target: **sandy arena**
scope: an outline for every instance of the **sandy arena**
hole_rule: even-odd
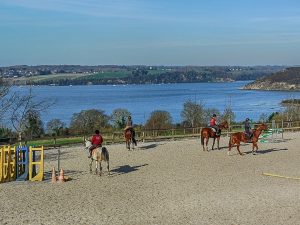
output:
[[[106,146],[110,154],[111,175],[105,174],[101,177],[89,173],[89,160],[83,146],[61,148],[61,166],[72,180],[61,184],[51,184],[51,170],[54,165],[57,169],[57,150],[45,150],[45,182],[13,182],[0,184],[0,224],[107,224],[116,225],[120,224],[133,225],[156,224],[207,224],[211,225],[228,224],[257,224],[272,225],[279,224],[290,225],[300,224],[300,180],[263,176],[263,172],[293,177],[300,177],[300,132],[297,133],[284,133],[284,139],[274,143],[259,143],[259,154],[251,155],[251,144],[242,145],[241,150],[247,154],[240,156],[234,147],[230,156],[227,155],[228,137],[221,139],[221,150],[215,150],[207,152],[202,151],[200,138],[171,141],[144,143],[138,143],[138,148],[130,152],[125,149],[125,143]],[[106,163],[102,164],[106,172]]]

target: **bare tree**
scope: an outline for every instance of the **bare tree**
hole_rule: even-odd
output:
[[[232,109],[231,105],[227,104],[229,105],[226,105],[226,106],[221,117],[222,120],[226,120],[229,124],[229,125],[233,122],[235,121],[235,115]]]
[[[181,113],[182,120],[190,124],[191,127],[200,126],[204,121],[204,104],[201,103],[201,102],[198,104],[188,100],[188,101],[184,103],[182,112]]]
[[[7,112],[11,107],[15,100],[15,93],[12,93],[11,90],[11,85],[7,82],[4,79],[0,78],[0,124]]]
[[[65,125],[66,124],[59,119],[53,119],[49,121],[46,126],[47,126],[47,129],[48,133],[52,135],[53,133],[55,136],[59,136],[62,132],[63,128],[64,130]]]
[[[19,93],[15,94],[14,99],[14,104],[10,107],[12,108],[10,118],[13,127],[16,131],[18,134],[18,141],[22,142],[23,136],[24,134],[29,125],[28,124],[28,119],[30,119],[30,115],[34,115],[32,113],[38,114],[48,109],[48,108],[53,104],[42,100],[40,101],[36,100],[35,96],[32,93],[32,88],[30,87],[28,91],[28,93],[21,94]]]

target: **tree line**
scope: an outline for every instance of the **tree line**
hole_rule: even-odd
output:
[[[12,92],[9,85],[0,80],[0,137],[16,137],[19,141],[28,140],[45,136],[52,136],[56,137],[60,136],[77,135],[88,135],[93,134],[94,130],[99,129],[103,132],[107,132],[121,130],[125,127],[127,118],[133,114],[126,109],[122,108],[116,109],[108,116],[103,109],[95,109],[83,110],[72,115],[70,124],[67,125],[58,118],[54,118],[45,124],[41,119],[41,116],[53,103],[41,101],[37,101],[30,88],[28,93],[22,94],[16,92]],[[220,120],[226,120],[231,124],[235,123],[235,115],[230,105],[226,106],[223,112],[215,108],[206,108],[202,102],[196,102],[189,100],[183,104],[183,108],[181,112],[181,123],[173,124],[173,119],[171,115],[168,111],[158,110],[154,110],[147,119],[144,125],[140,124],[136,125],[136,129],[144,130],[177,128],[184,127],[192,127],[207,126],[212,114],[217,114]],[[265,122],[273,120],[300,120],[300,108],[299,104],[288,104],[283,112],[275,112],[270,115],[261,114],[260,120]]]

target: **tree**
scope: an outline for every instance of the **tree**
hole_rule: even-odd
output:
[[[182,120],[188,123],[191,127],[200,126],[204,121],[204,105],[201,103],[198,104],[193,102],[189,100],[188,101],[184,103],[182,112],[181,113]]]
[[[70,128],[74,134],[83,134],[85,135],[90,133],[94,133],[95,130],[110,126],[109,125],[108,122],[109,121],[109,117],[108,116],[104,114],[104,111],[95,109],[92,109],[88,110],[83,110],[79,113],[74,113],[71,119]]]
[[[21,94],[19,93],[15,93],[14,98],[14,104],[10,107],[12,108],[10,118],[13,127],[16,131],[18,134],[18,140],[21,142],[23,138],[23,134],[24,134],[26,130],[26,134],[28,135],[28,130],[32,126],[41,125],[39,121],[35,121],[36,125],[32,125],[34,124],[34,120],[40,120],[40,112],[42,112],[48,109],[52,103],[47,102],[42,100],[43,101],[40,101],[36,100],[34,95],[32,93],[32,88],[30,87],[28,91],[28,93]],[[32,131],[32,135],[28,136],[31,137],[36,133]],[[40,132],[40,129],[39,131],[36,132]]]
[[[56,137],[57,136],[61,135],[63,130],[65,126],[65,123],[63,122],[59,119],[53,119],[47,123],[47,129],[48,133],[52,135],[53,133]]]
[[[157,111],[153,111],[150,116],[145,125],[145,128],[148,129],[170,129],[172,126],[172,118],[169,112],[165,111],[162,111],[158,110]]]
[[[231,105],[227,105],[224,110],[222,115],[221,118],[224,121],[225,120],[230,124],[235,121],[235,115],[232,109]]]
[[[111,121],[113,122],[113,126],[120,129],[125,127],[126,119],[129,116],[131,116],[131,114],[127,109],[117,108],[119,109],[116,109],[112,112],[111,117]]]
[[[260,122],[268,122],[268,115],[265,113],[261,113],[259,119]]]
[[[27,139],[31,140],[35,137],[40,137],[44,132],[43,126],[43,122],[41,121],[40,114],[38,111],[30,109],[26,112],[24,120],[24,133],[27,138]]]
[[[10,91],[11,90],[10,85],[1,78],[0,79],[0,124],[2,120],[6,113],[11,107],[15,100],[15,94]]]

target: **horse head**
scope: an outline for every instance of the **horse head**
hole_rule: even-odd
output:
[[[262,130],[260,131],[264,130],[267,130],[268,128],[268,126],[264,123],[263,123],[259,125],[257,129],[258,130]]]
[[[85,140],[85,148],[88,149],[92,144],[90,140],[86,139]]]
[[[222,123],[221,122],[219,126],[221,130],[222,129],[224,128],[227,129],[229,128],[228,122],[226,120],[224,121]]]

